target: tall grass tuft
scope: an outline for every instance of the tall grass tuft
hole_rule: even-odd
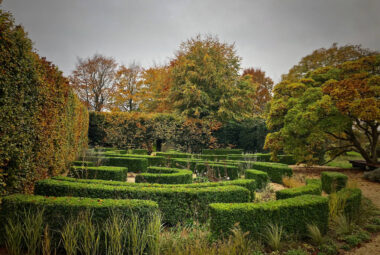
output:
[[[111,214],[111,216],[106,222],[104,226],[105,244],[105,250],[107,255],[120,254],[124,254],[125,248],[127,222],[124,217],[120,214],[113,211]]]
[[[282,244],[283,228],[283,227],[277,224],[269,224],[266,229],[264,236],[266,242],[272,250],[276,251],[280,250]]]
[[[308,231],[308,235],[310,238],[313,244],[317,246],[321,245],[324,241],[324,239],[322,233],[321,234],[320,230],[317,225],[313,224],[308,224],[307,227]]]
[[[17,255],[21,254],[22,249],[22,245],[23,227],[21,223],[18,219],[10,218],[9,218],[5,226],[5,245],[9,254],[12,255]]]
[[[148,240],[146,232],[139,219],[138,215],[134,214],[133,214],[129,220],[127,226],[127,238],[128,248],[129,254],[136,255],[142,255],[147,244]]]
[[[349,234],[353,231],[354,227],[354,223],[353,222],[350,218],[343,214],[340,214],[339,216],[334,219],[334,221],[336,229],[335,229],[337,234],[340,235],[344,235]]]
[[[66,223],[61,232],[61,235],[64,249],[65,249],[67,255],[76,255],[78,251],[78,241],[79,237],[77,229],[77,220],[71,219],[66,222]]]
[[[51,236],[49,232],[49,227],[47,224],[44,229],[43,235],[42,246],[42,254],[45,255],[50,255],[51,253]]]
[[[228,246],[230,250],[230,254],[250,254],[252,243],[250,239],[248,238],[249,232],[243,232],[239,225],[235,224],[233,228],[231,230],[231,234],[228,241]]]
[[[90,255],[95,255],[99,253],[100,235],[99,231],[98,226],[93,223],[92,220],[92,212],[88,210],[86,210],[80,214],[78,218],[79,242],[79,247],[81,251],[81,254]]]
[[[22,236],[23,236],[25,246],[27,250],[27,254],[34,255],[38,254],[41,247],[42,242],[42,238],[41,238],[43,230],[43,210],[39,210],[35,212],[30,210],[28,211],[24,211],[23,218],[23,223],[24,227]]]
[[[345,195],[339,195],[336,193],[331,193],[329,196],[329,218],[332,220],[336,219],[339,215],[343,214],[344,212],[345,205],[347,200],[347,196]]]
[[[147,238],[147,245],[148,253],[154,255],[159,255],[160,251],[160,237],[162,226],[162,218],[161,214],[158,212],[151,215],[150,215],[146,230]]]
[[[284,186],[289,188],[293,188],[300,187],[305,185],[304,181],[303,181],[298,178],[294,177],[283,177],[282,180]]]

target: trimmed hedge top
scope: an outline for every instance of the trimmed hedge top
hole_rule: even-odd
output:
[[[252,179],[256,180],[258,190],[259,189],[265,188],[265,187],[269,181],[269,177],[267,173],[262,171],[251,169],[247,169],[245,172],[245,178],[248,179]]]
[[[272,181],[276,183],[282,183],[282,180],[283,176],[292,176],[293,172],[291,168],[284,164],[279,163],[263,162],[251,162],[251,165],[253,169],[262,171],[267,172],[268,175],[271,180]]]
[[[94,179],[112,180],[119,181],[125,181],[127,180],[127,176],[128,168],[126,167],[101,166],[96,167],[86,166],[71,166],[70,169],[69,175],[75,177],[75,178]]]
[[[321,173],[322,187],[323,191],[324,191],[329,194],[333,192],[336,192],[344,188],[346,185],[348,178],[347,176],[341,173],[337,172],[330,172],[326,171]]]
[[[193,175],[192,171],[181,169],[174,168],[158,167],[148,167],[147,173],[143,173],[136,176],[135,181],[137,183],[146,182],[150,183],[171,184],[181,184],[192,183],[192,175]]]
[[[78,182],[63,181],[48,179],[37,182],[35,189],[35,194],[49,196],[66,196],[83,197],[102,198],[125,199],[140,199],[156,201],[160,209],[163,213],[165,222],[172,225],[191,219],[189,218],[205,221],[208,216],[208,204],[214,202],[223,202],[227,203],[236,202],[246,202],[250,201],[250,192],[246,188],[231,185],[195,188],[188,188],[184,186],[171,185],[167,188],[165,184],[160,187],[154,186],[147,186],[143,187],[122,185],[124,186],[114,186],[101,184]]]
[[[285,189],[277,191],[276,192],[276,198],[277,200],[281,199],[285,199],[294,197],[308,194],[315,195],[321,195],[322,191],[321,185],[321,181],[317,179],[310,179],[306,181],[306,185],[304,186],[293,188]]]
[[[211,230],[214,235],[224,235],[228,234],[232,226],[238,222],[243,231],[249,231],[251,235],[258,237],[266,228],[270,223],[282,225],[288,233],[298,233],[305,237],[308,234],[307,225],[312,223],[317,225],[322,233],[325,233],[328,227],[328,197],[309,195],[305,195],[292,198],[261,203],[216,203],[210,204],[211,225]]]
[[[156,152],[156,156],[162,156],[168,158],[192,158],[192,154],[188,153],[172,152]]]
[[[242,154],[243,150],[241,149],[203,149],[202,152],[202,154],[209,155],[220,155],[237,154]]]

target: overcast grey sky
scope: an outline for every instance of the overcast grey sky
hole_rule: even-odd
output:
[[[87,57],[97,53],[113,57],[120,63],[127,65],[134,61],[146,67],[167,62],[178,48],[181,42],[200,33],[210,33],[218,36],[222,42],[235,43],[238,55],[242,57],[242,67],[260,67],[277,82],[282,74],[286,72],[304,56],[321,47],[328,47],[335,41],[340,45],[349,44],[358,44],[374,50],[380,50],[380,0],[207,0],[56,0],[3,0],[3,8],[12,12],[17,22],[23,24],[40,55],[45,56],[60,68],[67,76],[73,70],[78,57]]]

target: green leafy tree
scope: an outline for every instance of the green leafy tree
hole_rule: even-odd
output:
[[[197,119],[210,118],[220,120],[241,119],[252,115],[254,106],[255,85],[252,82],[249,76],[240,77],[239,73],[240,67],[240,59],[237,55],[233,45],[219,42],[217,38],[210,36],[202,38],[199,34],[198,36],[187,41],[181,44],[180,50],[177,52],[176,57],[172,62],[172,84],[169,96],[171,102],[174,109],[183,116]]]
[[[359,45],[347,45],[338,47],[337,43],[334,43],[329,49],[322,48],[315,50],[309,55],[302,58],[298,64],[293,66],[289,71],[288,74],[283,75],[282,80],[288,80],[294,82],[302,78],[309,72],[317,69],[321,67],[332,66],[336,66],[341,64],[347,61],[351,61],[356,60],[362,57],[378,54],[378,52],[363,48]]]
[[[378,163],[378,158],[376,149],[379,141],[380,107],[380,55],[366,57],[353,61],[348,61],[336,66],[323,67],[307,73],[306,77],[296,82],[283,81],[275,87],[267,123],[268,127],[272,132],[266,138],[265,148],[270,149],[275,154],[281,150],[294,154],[299,162],[316,163],[326,151],[332,159],[341,154],[352,150],[360,153],[368,163]]]

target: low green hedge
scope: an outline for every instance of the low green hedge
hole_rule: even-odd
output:
[[[142,155],[136,154],[122,154],[106,153],[108,154],[104,154],[104,156],[109,157],[119,157],[136,158],[140,158],[147,159],[148,161],[148,166],[165,166],[167,162],[167,160],[165,157],[159,156]]]
[[[211,155],[213,154],[207,155],[207,154],[205,155],[200,155],[199,157],[204,160],[216,161],[225,160],[227,159],[227,155]]]
[[[351,218],[353,218],[360,217],[359,213],[360,213],[361,202],[362,198],[362,194],[361,190],[356,188],[354,189],[348,188],[344,188],[337,192],[336,195],[339,199],[340,200],[339,204],[343,204],[344,206],[344,213]],[[332,194],[328,197],[331,199]]]
[[[103,223],[110,215],[113,212],[124,214],[128,219],[132,213],[136,214],[140,217],[147,217],[153,212],[158,210],[158,206],[156,202],[145,200],[125,200],[84,198],[74,197],[50,197],[34,195],[28,195],[16,194],[8,196],[2,198],[2,202],[0,214],[1,226],[4,226],[4,224],[9,217],[16,217],[26,211],[30,211],[43,210],[44,222],[48,224],[50,228],[54,230],[53,233],[59,234],[62,228],[71,217],[77,217],[79,213],[86,210],[90,210],[92,213],[92,220],[97,223]],[[0,226],[0,233],[3,233],[3,231]]]
[[[174,158],[169,160],[169,165],[172,167],[178,168],[182,168],[190,170],[195,173],[196,169],[196,164],[204,162],[204,161],[200,159],[196,159],[178,158]]]
[[[243,150],[241,149],[203,149],[202,152],[202,154],[206,155],[220,155],[237,154],[242,154]]]
[[[144,155],[148,155],[148,150],[144,149],[131,149],[130,153],[131,152],[133,154]]]
[[[74,166],[86,166],[90,167],[91,166],[95,166],[95,163],[90,161],[73,161],[72,164]]]
[[[192,154],[188,153],[171,152],[156,152],[156,156],[161,156],[167,158],[192,158]]]
[[[84,166],[71,166],[70,169],[69,175],[76,178],[93,179],[113,180],[118,181],[126,181],[127,179],[128,168],[126,167],[101,166],[96,167]]]
[[[239,167],[231,165],[226,164],[206,163],[197,163],[196,166],[196,173],[200,175],[205,175],[210,171],[212,171],[212,174],[217,177],[222,178],[227,178],[227,177],[231,180],[238,179],[239,177]]]
[[[127,199],[139,199],[156,201],[163,215],[164,222],[170,225],[175,225],[180,222],[185,222],[190,219],[204,221],[208,218],[208,204],[216,202],[226,203],[239,202],[246,202],[250,201],[250,191],[242,187],[230,185],[224,186],[193,188],[182,187],[178,185],[174,185],[167,187],[164,185],[161,187],[153,186],[151,187],[147,186],[143,187],[135,186],[116,186],[100,184],[80,182],[74,182],[50,179],[45,180],[38,181],[35,186],[35,194],[46,196],[68,196],[98,198]]]
[[[116,181],[112,181],[93,179],[78,179],[69,177],[57,176],[51,179],[62,181],[75,182],[82,183],[95,184],[99,184],[115,186],[124,186],[147,187],[156,187],[177,188],[175,187],[184,188],[182,187],[189,188],[201,188],[210,187],[225,186],[229,186],[233,185],[236,186],[240,186],[249,190],[251,195],[251,200],[254,200],[255,196],[255,192],[257,188],[256,180],[250,179],[239,179],[226,181],[212,182],[197,183],[187,184],[161,184],[139,183],[122,182]]]
[[[158,167],[148,167],[147,173],[143,173],[136,176],[135,181],[137,183],[147,182],[148,183],[173,184],[183,184],[192,183],[192,179],[193,172],[188,170],[174,168]]]
[[[211,220],[210,224],[211,230],[214,235],[227,235],[233,225],[238,222],[244,232],[248,231],[252,236],[259,237],[264,233],[269,223],[281,225],[287,233],[296,233],[304,236],[308,235],[307,224],[316,224],[322,233],[326,233],[328,226],[328,215],[329,211],[328,204],[328,198],[326,197],[311,195],[305,195],[292,198],[259,203],[216,203],[210,204],[210,214]]]
[[[276,198],[277,200],[281,199],[285,199],[308,194],[313,195],[321,195],[322,191],[321,186],[321,181],[316,179],[309,179],[311,180],[307,180],[307,182],[305,186],[280,190],[276,191]]]
[[[269,153],[257,153],[253,154],[243,154],[239,155],[233,154],[228,155],[227,159],[230,160],[238,160],[251,161],[268,162],[270,161],[270,157],[271,157]]]
[[[329,194],[333,192],[336,192],[344,188],[346,185],[348,178],[347,176],[341,173],[337,172],[323,172],[321,173],[322,187],[323,191],[324,191]]]
[[[251,169],[247,169],[245,172],[245,178],[248,179],[252,179],[256,180],[257,185],[257,189],[261,189],[265,188],[269,181],[269,177],[267,173],[262,171]]]
[[[140,172],[146,172],[148,165],[148,160],[144,158],[138,158],[120,157],[109,157],[101,164],[109,166],[113,166],[128,167],[128,171],[133,172],[139,173]]]
[[[277,183],[282,183],[282,178],[285,176],[292,176],[293,173],[291,168],[284,164],[267,162],[251,162],[251,165],[253,169],[262,171],[267,172],[268,175],[271,181]]]

